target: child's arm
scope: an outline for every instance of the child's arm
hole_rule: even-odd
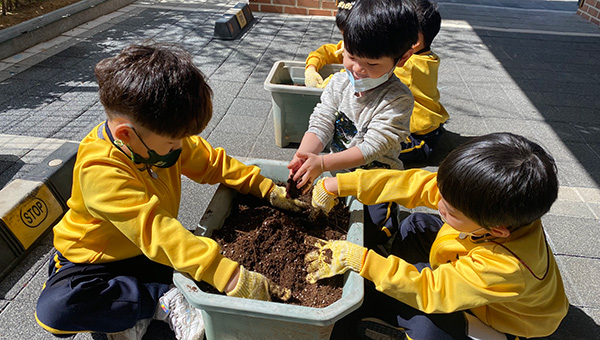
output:
[[[364,159],[360,150],[356,147],[352,147],[348,149],[337,153],[321,155],[310,153],[305,153],[297,152],[295,156],[302,164],[299,169],[295,172],[294,180],[298,181],[298,189],[309,183],[314,183],[315,179],[320,176],[323,172],[354,168],[364,164]]]
[[[308,87],[323,87],[323,78],[318,72],[325,64],[339,64],[343,63],[343,55],[338,51],[341,51],[343,47],[343,41],[341,41],[337,44],[327,44],[323,45],[313,52],[310,52],[305,62],[306,66],[305,71],[305,85]]]
[[[313,206],[319,207],[327,212],[326,207],[330,201],[338,197],[355,196],[361,203],[370,205],[386,202],[395,202],[407,208],[414,208],[418,206],[426,206],[433,209],[437,209],[437,204],[440,198],[439,191],[437,187],[437,174],[422,169],[400,170],[359,170],[351,172],[338,174],[334,177],[326,178],[315,185],[315,192],[313,192]],[[323,188],[326,192],[322,195],[318,194]]]
[[[253,166],[249,166],[227,155],[222,148],[213,149],[205,140],[197,136],[182,139],[182,174],[198,182],[211,184],[222,183],[244,194],[249,193],[262,198],[268,199],[270,204],[281,209],[299,211],[306,206],[300,201],[288,198],[285,187],[275,185],[272,180],[267,178],[260,174],[260,168]]]
[[[262,198],[267,198],[272,190],[274,185],[272,180],[267,178],[260,174],[260,168],[246,165],[238,160],[227,155],[224,149],[220,148],[214,149],[207,141],[200,137],[196,136],[182,139],[182,174],[199,183],[204,184],[217,184],[221,183],[230,187],[244,194],[250,194]]]
[[[341,40],[336,44],[325,44],[318,48],[317,50],[310,52],[305,62],[307,69],[310,65],[317,71],[321,69],[324,65],[329,64],[343,64],[343,57],[342,53],[337,52],[343,48],[343,40]]]
[[[364,278],[373,282],[378,290],[392,297],[426,313],[446,313],[478,307],[497,302],[509,302],[524,292],[526,285],[523,274],[518,263],[510,256],[500,254],[481,246],[459,258],[449,258],[447,262],[438,266],[435,270],[426,267],[420,272],[415,266],[393,255],[385,258],[373,251],[345,240],[324,241],[318,240],[315,245],[317,249],[307,254],[305,260],[307,267],[307,281],[314,283],[322,279],[345,273],[348,269],[357,272]]]

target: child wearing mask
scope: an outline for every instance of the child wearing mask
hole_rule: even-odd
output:
[[[172,282],[173,269],[188,274],[197,281],[204,281],[230,296],[266,300],[274,293],[286,294],[262,275],[245,269],[237,263],[222,256],[218,244],[210,238],[195,236],[177,221],[181,192],[181,174],[199,183],[224,184],[244,193],[267,199],[276,207],[299,211],[298,201],[287,199],[285,190],[260,174],[260,168],[246,165],[230,157],[220,148],[215,149],[197,135],[205,128],[212,115],[212,92],[200,70],[194,65],[190,54],[176,46],[153,44],[130,45],[116,56],[101,61],[94,67],[99,86],[99,95],[108,119],[97,126],[81,141],[73,171],[72,195],[68,202],[69,209],[54,229],[54,246],[57,251],[49,263],[49,277],[37,302],[36,319],[40,326],[56,336],[66,336],[81,332],[108,333],[109,339],[141,339],[152,319],[168,321],[178,340],[194,340],[204,338],[204,326],[199,309],[192,308]]]

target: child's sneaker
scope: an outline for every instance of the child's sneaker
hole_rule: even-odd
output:
[[[387,323],[382,320],[374,318],[366,318],[361,320],[358,326],[359,333],[362,339],[381,340],[406,340],[407,338],[403,328],[395,327]]]
[[[133,327],[122,332],[116,333],[107,334],[107,340],[141,340],[146,332],[147,329],[152,319],[143,319],[138,321]]]
[[[159,299],[160,308],[166,313],[166,318],[171,328],[174,332],[178,340],[201,340],[204,336],[204,324],[200,310],[189,305],[189,303],[176,287],[173,287]]]

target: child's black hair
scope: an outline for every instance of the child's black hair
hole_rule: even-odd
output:
[[[539,145],[521,136],[509,133],[494,133],[474,138],[454,149],[440,164],[437,176],[439,190],[444,199],[467,217],[488,230],[493,227],[519,227],[530,223],[540,218],[549,211],[558,194],[558,186],[557,171],[554,159]]]
[[[337,0],[336,3],[337,10],[336,15],[336,25],[341,32],[343,32],[344,31],[348,15],[355,4],[358,0],[346,1],[341,1]]]
[[[343,33],[345,50],[353,55],[364,58],[378,59],[384,57],[390,57],[397,61],[417,42],[418,34],[418,21],[412,1],[408,0],[361,0],[355,3],[346,21],[346,25]]]
[[[212,116],[212,91],[208,85],[202,72],[195,66],[189,53],[178,46],[167,44],[144,43],[127,47],[115,57],[103,59],[95,66],[95,74],[98,81],[100,100],[109,116],[124,116],[143,127],[159,135],[177,138],[198,134],[205,128]]]
[[[420,31],[423,35],[424,39],[424,45],[423,50],[430,50],[432,42],[439,32],[441,25],[441,16],[436,2],[432,0],[413,0],[415,3],[415,8],[419,23]]]

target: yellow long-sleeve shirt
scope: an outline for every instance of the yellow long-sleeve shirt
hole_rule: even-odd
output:
[[[440,60],[438,56],[430,51],[419,54],[413,54],[408,60],[403,67],[396,67],[394,73],[412,92],[415,102],[410,124],[410,130],[412,134],[423,135],[433,131],[448,120],[449,116],[446,110],[440,102],[440,94],[437,87]],[[343,63],[343,54],[336,55],[335,52],[342,48],[342,40],[336,44],[325,44],[309,54],[305,62],[306,66],[313,65],[318,70],[327,64],[339,64]]]
[[[368,252],[360,275],[375,283],[377,289],[413,307],[428,313],[445,313],[470,309],[480,320],[501,332],[526,337],[542,337],[553,333],[567,313],[569,305],[557,265],[544,236],[541,221],[537,220],[529,225],[513,230],[507,239],[487,237],[482,239],[459,238],[459,232],[447,224],[443,225],[432,246],[429,259],[432,269],[426,268],[419,272],[414,266],[395,256],[383,257],[372,251]],[[363,204],[374,204],[393,201],[408,208],[423,206],[436,209],[440,196],[437,186],[437,174],[421,169],[403,171],[391,170],[361,170],[337,175],[339,196],[355,195]]]
[[[146,171],[142,171],[122,152],[112,144],[101,124],[92,130],[81,142],[73,172],[72,196],[68,201],[69,210],[54,228],[54,247],[70,261],[76,263],[104,263],[143,255],[154,261],[191,275],[194,279],[206,281],[221,291],[239,264],[220,255],[220,246],[211,239],[194,235],[180,224],[177,218],[180,202],[182,174],[197,182],[212,184],[223,183],[243,193],[250,193],[259,197],[265,197],[274,183],[260,174],[260,168],[246,165],[226,155],[222,148],[213,149],[204,139],[197,136],[183,138],[181,156],[177,163],[169,168],[153,168],[159,178],[154,178]]]

